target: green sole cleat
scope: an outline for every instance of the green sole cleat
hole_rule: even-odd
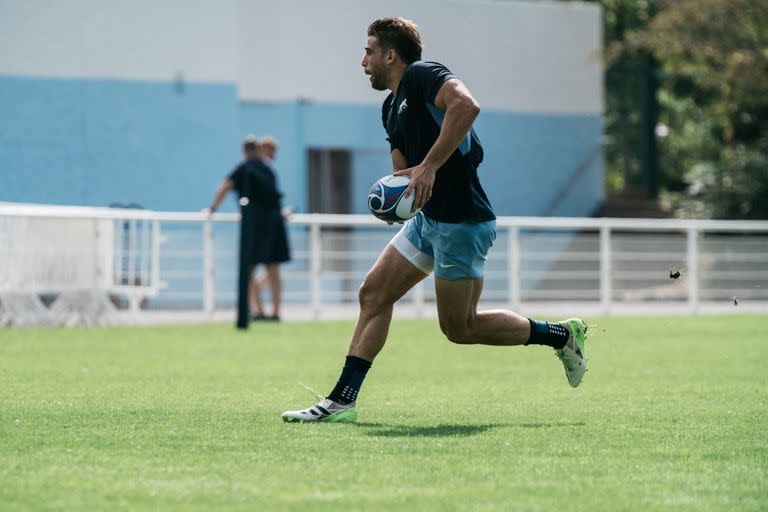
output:
[[[586,336],[588,327],[579,317],[557,322],[567,329],[570,334],[565,346],[554,351],[563,364],[569,384],[574,388],[579,386],[587,369],[587,360],[585,352]]]

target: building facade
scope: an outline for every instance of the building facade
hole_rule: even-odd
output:
[[[0,185],[0,201],[85,205],[133,204],[156,210],[198,210],[208,205],[216,186],[237,163],[244,134],[272,134],[281,144],[276,166],[286,202],[300,212],[363,213],[370,184],[392,168],[379,111],[386,93],[372,90],[361,66],[367,25],[378,16],[402,15],[421,25],[425,59],[444,63],[469,86],[483,109],[475,125],[487,156],[478,172],[498,215],[590,215],[604,198],[601,148],[603,107],[600,9],[593,4],[475,0],[394,1],[383,4],[365,0],[341,0],[332,2],[245,0],[134,2],[83,0],[64,2],[0,0]],[[222,209],[234,211],[236,203],[230,199]]]

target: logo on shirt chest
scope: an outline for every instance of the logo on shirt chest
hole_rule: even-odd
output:
[[[397,111],[398,115],[398,116],[403,114],[403,113],[407,108],[407,99],[403,99],[403,100],[400,104]]]

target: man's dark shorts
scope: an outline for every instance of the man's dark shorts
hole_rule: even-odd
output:
[[[254,258],[252,263],[257,264],[282,263],[290,260],[290,253],[285,223],[281,211],[278,209],[257,213],[255,221],[254,236]]]

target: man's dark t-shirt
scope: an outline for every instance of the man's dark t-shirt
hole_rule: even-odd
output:
[[[275,175],[271,168],[262,160],[257,158],[245,160],[234,169],[227,179],[233,181],[235,190],[239,197],[248,197],[250,203],[259,210],[280,210],[280,203],[281,195],[277,188],[277,183]]]
[[[382,120],[392,150],[399,149],[404,155],[409,167],[421,163],[439,136],[444,113],[434,105],[435,98],[441,86],[448,80],[456,77],[444,66],[438,63],[425,61],[416,61],[407,67],[396,92],[387,97],[382,107]],[[421,210],[426,216],[437,221],[453,223],[468,221],[481,222],[495,219],[495,215],[478,178],[477,169],[483,158],[483,149],[475,132],[472,128],[460,145],[437,172],[431,198]]]
[[[239,197],[248,197],[254,217],[254,227],[253,234],[255,241],[251,263],[280,263],[290,260],[290,252],[286,230],[281,210],[281,199],[282,195],[277,188],[277,181],[274,172],[268,164],[260,159],[249,159],[238,165],[228,178],[233,181],[233,186]]]

